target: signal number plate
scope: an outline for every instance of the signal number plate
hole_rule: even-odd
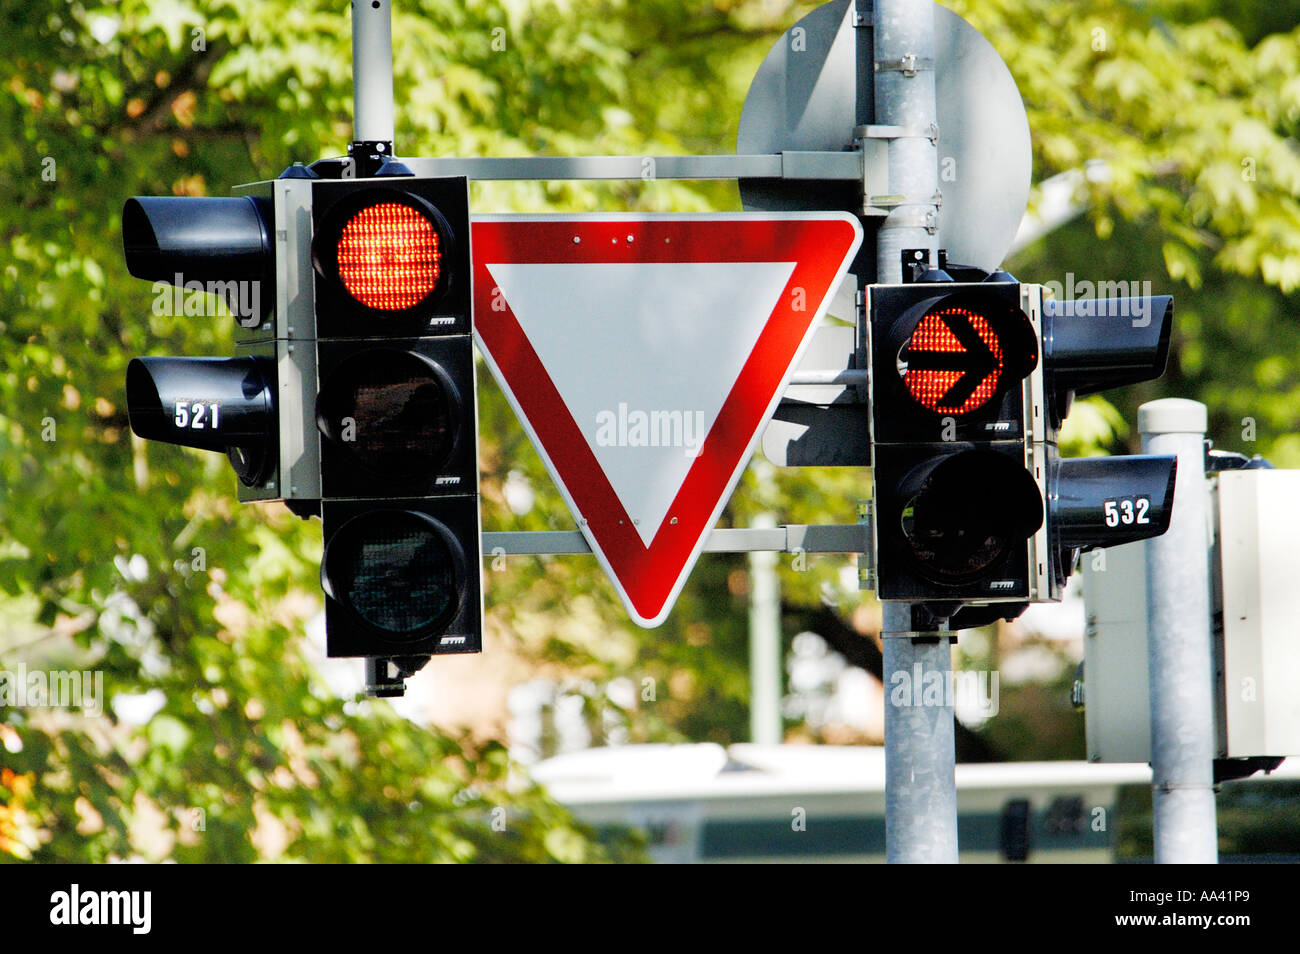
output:
[[[1150,520],[1148,515],[1150,504],[1149,497],[1137,497],[1114,500],[1103,501],[1103,510],[1107,527],[1116,527],[1122,525],[1149,524]]]
[[[215,430],[219,429],[220,414],[221,406],[216,402],[200,402],[178,401],[174,407],[174,426],[178,429]]]

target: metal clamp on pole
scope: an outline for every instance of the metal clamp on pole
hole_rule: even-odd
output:
[[[926,125],[871,125],[858,127],[855,131],[859,138],[890,140],[912,138],[928,139],[932,145],[937,145],[940,133],[937,122]]]
[[[929,236],[938,232],[938,213],[932,208],[926,208],[916,200],[903,196],[868,196],[866,201],[869,207],[887,214],[888,218],[887,227],[898,229],[913,229],[924,230]]]
[[[909,52],[903,54],[896,60],[876,60],[874,66],[876,73],[898,71],[906,78],[912,78],[922,71],[934,71],[935,63],[934,58],[920,57],[913,53]]]
[[[865,545],[863,550],[857,554],[858,562],[858,590],[875,591],[876,586],[874,556],[874,548],[872,544],[870,529],[872,525],[873,515],[873,501],[869,499],[858,502],[856,510],[859,525],[865,528]]]

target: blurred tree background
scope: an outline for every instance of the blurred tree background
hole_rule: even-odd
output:
[[[319,613],[320,524],[295,519],[280,505],[236,506],[233,475],[221,457],[134,440],[123,408],[125,363],[136,354],[231,354],[232,321],[155,314],[151,287],[126,275],[119,242],[122,201],[134,194],[226,195],[234,184],[275,176],[290,163],[341,154],[352,133],[348,5],[336,2],[2,2],[0,214],[9,249],[0,284],[0,669],[101,669],[108,698],[101,718],[55,709],[0,708],[0,858],[51,860],[598,860],[636,857],[634,844],[606,849],[513,771],[500,740],[413,724],[382,702],[338,698],[321,677],[306,626]],[[1123,279],[1176,295],[1174,357],[1164,380],[1085,402],[1067,431],[1073,452],[1128,450],[1136,404],[1159,395],[1204,400],[1216,445],[1300,467],[1300,342],[1288,303],[1300,282],[1299,3],[953,0],[1004,56],[1027,102],[1038,180],[1103,159],[1109,174],[1082,187],[1087,214],[1015,256],[1008,267],[1027,281]],[[657,154],[731,152],[745,90],[769,45],[813,4],[771,0],[411,0],[394,10],[397,146],[404,155]],[[487,654],[511,654],[534,672],[585,680],[594,719],[612,707],[633,741],[740,741],[747,737],[747,569],[743,557],[704,557],[666,625],[650,632],[632,626],[594,561],[580,558],[514,559],[487,575]],[[571,519],[488,372],[479,375],[485,529],[568,529]],[[733,183],[475,184],[475,210],[737,210]],[[754,465],[724,515],[723,525],[746,525],[761,511],[787,522],[850,522],[870,479],[862,469],[775,470]],[[784,597],[793,608],[831,605],[868,641],[875,616],[855,589],[852,563],[826,556],[781,569]],[[992,719],[984,730],[1005,757],[1064,756],[1059,719],[1043,744]],[[600,687],[621,678],[657,691],[615,704]]]

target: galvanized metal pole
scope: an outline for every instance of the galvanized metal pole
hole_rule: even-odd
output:
[[[889,193],[898,202],[880,227],[878,238],[877,280],[882,283],[901,283],[903,249],[929,248],[932,262],[937,268],[938,184],[937,111],[935,85],[934,4],[929,0],[875,0],[873,11],[874,33],[875,125],[901,127],[888,144]]]
[[[777,570],[777,554],[773,551],[755,551],[750,554],[749,635],[751,702],[750,711],[751,741],[759,744],[779,744],[783,737],[780,705],[782,684],[780,582]],[[769,513],[760,513],[752,520],[752,527],[769,528],[777,526],[775,517]]]
[[[1174,504],[1168,532],[1146,543],[1148,600],[1149,666],[1152,745],[1154,848],[1156,863],[1217,863],[1216,811],[1213,788],[1215,740],[1213,653],[1209,619],[1208,496],[1205,483],[1204,450],[1207,415],[1205,404],[1183,399],[1163,399],[1141,405],[1138,417],[1143,453],[1178,455]]]
[[[956,863],[958,859],[956,788],[955,783],[955,726],[952,694],[951,639],[947,632],[916,631],[909,604],[888,603],[884,605],[883,666],[885,701],[886,823],[886,856],[889,863]]]
[[[394,137],[393,65],[391,31],[391,0],[352,0],[354,99],[354,142],[392,144]]]
[[[951,695],[951,643],[947,632],[917,631],[912,606],[905,604],[884,604],[883,672],[885,677],[886,835],[887,860],[892,863],[955,863],[958,859],[955,772],[955,729]],[[875,125],[899,127],[888,145],[889,193],[897,203],[880,227],[877,240],[877,280],[882,283],[902,282],[902,254],[905,249],[929,249],[931,265],[937,267],[938,184],[937,109],[935,94],[934,6],[931,0],[875,0],[873,14]]]

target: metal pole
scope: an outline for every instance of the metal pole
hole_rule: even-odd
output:
[[[773,551],[754,551],[749,555],[750,571],[749,644],[750,658],[751,710],[750,715],[751,741],[761,744],[779,744],[782,740],[782,726],[780,704],[782,682],[780,581],[777,572],[777,554]],[[753,527],[771,528],[776,526],[775,516],[763,512],[754,518]]]
[[[1163,399],[1141,405],[1138,417],[1143,453],[1178,455],[1175,497],[1169,531],[1146,543],[1148,602],[1148,643],[1152,746],[1154,849],[1156,863],[1217,863],[1217,839],[1213,776],[1215,746],[1213,653],[1209,619],[1208,509],[1204,464],[1204,442],[1207,423],[1206,405],[1191,400]]]
[[[886,854],[889,863],[956,863],[958,859],[954,713],[951,692],[951,638],[947,632],[917,632],[909,604],[884,603],[883,668],[885,697],[886,823]]]
[[[902,126],[904,134],[888,142],[889,193],[900,201],[881,225],[877,240],[877,280],[882,283],[899,283],[902,279],[901,253],[904,249],[929,248],[933,267],[937,267],[938,183],[938,148],[928,133],[937,129],[935,78],[934,4],[929,0],[876,0],[873,8],[874,28],[875,124]]]
[[[957,859],[957,819],[955,779],[954,716],[949,688],[952,679],[950,637],[946,632],[918,631],[910,604],[884,604],[883,645],[885,683],[886,829],[887,861],[895,863],[955,863]],[[937,115],[935,80],[934,6],[931,0],[876,0],[873,6],[874,124],[902,127],[901,134],[888,143],[889,192],[898,202],[879,229],[877,240],[877,282],[901,283],[903,250],[928,248],[932,267],[937,267],[938,184]]]
[[[354,141],[365,143],[386,143],[390,148],[394,138],[393,71],[391,31],[391,0],[352,0],[354,95]]]

